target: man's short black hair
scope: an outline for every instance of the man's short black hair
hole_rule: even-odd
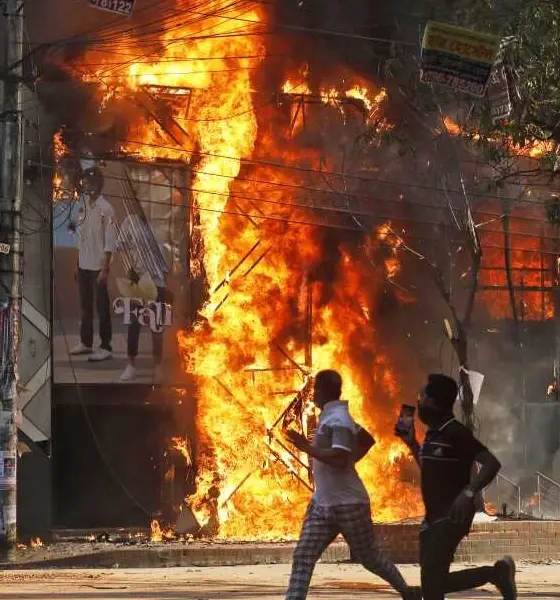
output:
[[[334,399],[339,399],[342,391],[342,379],[340,374],[334,370],[322,370],[315,376],[315,385],[330,393]]]
[[[458,391],[458,387],[456,381],[452,378],[443,374],[430,374],[428,377],[428,384],[425,389],[426,394],[435,401],[438,406],[443,409],[452,409],[457,397]]]

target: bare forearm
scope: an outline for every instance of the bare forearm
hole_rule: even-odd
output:
[[[103,266],[102,269],[108,271],[110,268],[112,253],[110,252],[104,252]]]
[[[469,486],[474,493],[479,493],[491,483],[499,472],[501,465],[499,461],[492,455],[488,454],[481,463],[481,467],[479,471],[472,480]]]
[[[310,445],[302,450],[310,456],[326,464],[339,468],[343,468],[347,465],[348,461],[347,453],[334,449],[324,449],[316,448]]]
[[[418,466],[421,466],[420,459],[420,449],[421,449],[420,445],[416,439],[413,440],[413,441],[408,444],[409,449],[413,456]]]

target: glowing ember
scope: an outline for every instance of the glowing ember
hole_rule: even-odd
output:
[[[172,539],[175,537],[175,533],[171,528],[162,529],[160,523],[155,519],[153,519],[150,524],[150,531],[151,529],[150,537],[150,541],[155,542],[161,542],[165,539]]]
[[[64,194],[63,185],[63,180],[58,171],[58,167],[62,158],[68,154],[68,149],[62,139],[62,132],[57,132],[53,137],[53,147],[55,170],[54,170],[52,187],[53,189],[53,201],[61,200]]]
[[[308,85],[308,84],[304,82],[296,83],[289,79],[283,84],[282,91],[287,94],[300,94],[311,95],[311,90]]]
[[[370,114],[387,99],[387,94],[385,89],[383,89],[372,98],[372,91],[367,89],[366,87],[355,86],[345,92],[345,95],[350,98],[354,98],[363,101]]]
[[[189,440],[177,437],[173,437],[172,440],[172,447],[176,450],[181,453],[185,460],[188,466],[193,466],[192,448]]]
[[[54,134],[53,140],[54,154],[56,160],[60,160],[64,156],[68,154],[68,148],[64,143],[62,139],[62,132],[58,132]]]
[[[44,546],[42,540],[38,537],[30,540],[30,545],[32,548],[36,548]]]
[[[498,509],[490,502],[485,502],[484,505],[484,509],[485,513],[491,516],[496,516],[498,513]]]
[[[529,501],[529,506],[532,508],[534,508],[538,506],[538,495],[535,495],[531,497]]]
[[[535,140],[523,145],[515,144],[510,138],[506,139],[508,151],[515,155],[533,158],[540,158],[547,154],[555,151],[556,145],[555,141],[543,140]],[[454,120],[449,117],[444,117],[444,124],[447,131],[452,135],[458,136],[468,134]],[[480,139],[480,135],[476,133],[467,136],[472,140],[476,141]]]
[[[163,539],[163,533],[161,529],[160,525],[158,521],[154,519],[154,520],[151,521],[150,527],[151,531],[150,540],[153,542],[161,542]]]
[[[387,273],[387,277],[390,279],[396,276],[400,269],[400,262],[395,258],[390,258],[385,261],[385,264]]]

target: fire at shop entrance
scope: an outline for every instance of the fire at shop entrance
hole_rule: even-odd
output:
[[[391,280],[399,268],[393,244],[376,231],[386,219],[372,214],[365,181],[349,181],[332,171],[342,164],[363,169],[363,149],[354,142],[367,126],[386,127],[380,110],[386,96],[380,88],[361,87],[359,77],[338,89],[310,89],[303,74],[296,82],[286,81],[259,114],[242,110],[239,118],[210,123],[204,118],[209,106],[235,113],[229,89],[218,106],[208,90],[194,89],[190,95],[152,84],[117,94],[115,101],[119,109],[129,91],[142,106],[118,114],[128,120],[128,136],[136,142],[108,147],[108,135],[82,135],[82,144],[73,143],[77,128],[67,127],[57,139],[59,167],[55,179],[55,194],[68,188],[64,165],[68,157],[99,163],[110,186],[118,151],[126,163],[162,171],[170,153],[177,164],[183,160],[192,173],[186,186],[190,213],[184,227],[189,231],[188,260],[189,315],[176,338],[184,377],[195,382],[197,407],[195,449],[196,492],[185,500],[205,535],[242,538],[266,537],[272,539],[293,536],[312,489],[308,465],[283,443],[280,431],[286,420],[296,420],[302,430],[312,432],[313,418],[306,403],[312,372],[334,364],[342,370],[356,418],[377,436],[376,452],[360,466],[369,488],[378,488],[374,500],[379,520],[399,519],[420,513],[418,490],[406,473],[411,462],[401,444],[390,435],[398,405],[398,384],[374,322],[381,305],[398,292]],[[252,92],[243,86],[235,103],[253,107]],[[248,81],[240,73],[237,84],[244,86]],[[113,201],[120,191],[105,191]],[[205,290],[193,301],[192,290]],[[162,382],[175,385],[177,378]],[[122,349],[115,354],[123,360]]]
[[[452,217],[465,211],[459,184],[449,188],[441,176],[441,149],[430,139],[417,157],[406,157],[382,141],[402,115],[385,90],[342,66],[312,70],[304,61],[292,60],[283,68],[265,62],[267,43],[260,35],[227,37],[233,16],[224,5],[222,15],[204,21],[223,36],[196,38],[199,22],[176,24],[173,33],[158,32],[124,64],[113,47],[91,48],[59,65],[58,74],[83,102],[82,111],[72,119],[59,117],[65,127],[56,138],[55,211],[60,193],[71,192],[66,200],[72,207],[75,186],[65,162],[72,157],[78,174],[83,161],[92,162],[103,171],[108,201],[137,200],[146,215],[154,208],[160,229],[151,229],[173,279],[173,322],[166,334],[165,378],[155,383],[150,374],[150,334],[141,335],[142,384],[157,384],[151,403],[157,406],[159,391],[175,397],[171,405],[192,408],[195,424],[189,434],[165,420],[165,444],[154,445],[155,460],[161,460],[166,447],[178,449],[193,485],[159,516],[155,496],[142,519],[157,518],[156,537],[168,529],[210,537],[275,540],[294,536],[311,492],[309,466],[284,443],[280,430],[289,423],[312,435],[315,418],[307,403],[312,373],[331,366],[341,370],[352,413],[378,440],[374,449],[358,467],[371,495],[375,518],[385,523],[418,516],[422,511],[413,461],[392,433],[400,402],[412,402],[425,371],[456,367],[443,364],[442,318],[448,310],[423,265],[441,259],[446,273],[454,273],[453,286],[468,297],[469,259],[464,243],[457,240]],[[55,359],[55,369],[68,385],[94,384],[102,372],[106,385],[115,383],[127,360],[124,340],[115,346],[113,361],[92,368],[85,357],[71,363],[59,324],[66,368]],[[496,315],[495,291],[508,300],[501,252],[492,265],[482,265],[487,307],[476,304],[485,324],[494,319],[510,320],[507,314]],[[486,196],[469,216],[472,226],[500,221],[499,202]],[[480,229],[482,246],[494,247],[504,231]],[[268,14],[258,7],[243,19],[249,23],[267,23]],[[546,280],[541,286],[543,321],[551,317]],[[148,424],[140,419],[128,425],[143,441]],[[479,174],[470,155],[462,167],[473,182]],[[55,236],[65,229],[65,211],[57,219]],[[60,302],[71,302],[70,292],[58,286]],[[127,279],[126,259],[114,257],[124,265],[115,277]],[[116,210],[115,220],[120,227],[128,215]],[[446,129],[433,132],[434,140],[450,136]],[[521,257],[515,267],[521,275],[528,267]],[[73,250],[63,250],[68,272]],[[492,281],[492,269],[499,270],[500,282]],[[553,271],[542,259],[541,273]],[[115,280],[110,293],[122,295]],[[125,340],[126,328],[114,330]],[[490,350],[485,365],[496,359]],[[63,308],[61,320],[72,311]]]

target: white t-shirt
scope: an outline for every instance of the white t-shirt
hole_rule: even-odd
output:
[[[315,487],[313,499],[316,504],[326,507],[353,504],[370,504],[369,496],[365,487],[357,473],[354,460],[350,458],[348,465],[343,469],[334,467],[313,458],[312,465]],[[314,445],[319,448],[326,449],[341,449],[347,451],[354,457],[357,449],[356,444],[359,427],[350,415],[347,402],[335,399],[324,406],[319,418],[314,440]]]
[[[77,234],[78,256],[79,269],[97,271],[101,270],[104,264],[105,252],[114,252],[116,247],[115,218],[114,209],[104,197],[100,196],[93,202],[87,197],[83,196],[80,200],[77,215],[76,230]]]

